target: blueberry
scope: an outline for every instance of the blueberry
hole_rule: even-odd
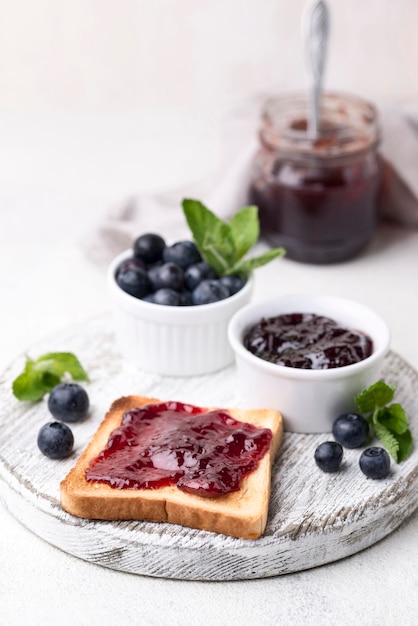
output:
[[[169,288],[162,288],[154,292],[152,302],[156,304],[164,305],[169,306],[180,306],[180,294],[174,290]]]
[[[183,269],[185,269],[191,265],[201,262],[202,258],[194,242],[186,240],[174,243],[174,244],[165,248],[163,252],[163,260],[166,262],[173,262]]]
[[[48,408],[54,418],[66,422],[75,422],[80,421],[86,417],[89,407],[89,398],[87,392],[79,385],[75,383],[61,383],[53,388],[48,399]]]
[[[368,478],[375,479],[381,479],[387,477],[390,471],[390,457],[386,450],[380,447],[369,447],[363,451],[360,457],[359,462],[360,469]]]
[[[151,303],[155,303],[154,300],[154,293],[150,293],[148,294],[142,298],[140,299],[143,301]]]
[[[245,281],[241,277],[237,275],[232,274],[230,275],[222,276],[219,281],[229,290],[229,294],[232,295],[236,293],[244,287]]]
[[[180,305],[183,306],[191,306],[193,305],[192,292],[186,289],[182,291],[181,291],[179,295],[180,297]]]
[[[148,267],[147,274],[152,286],[153,291],[154,290],[158,289],[158,277],[159,271],[164,262],[161,261]]]
[[[184,275],[185,279],[185,283],[188,289],[192,291],[196,288],[199,283],[206,279],[215,279],[218,277],[216,271],[209,264],[202,260],[201,262],[191,265],[186,269]]]
[[[343,448],[339,443],[332,441],[327,441],[317,446],[314,455],[315,461],[318,467],[323,471],[329,473],[337,472],[339,470],[343,456]]]
[[[363,446],[369,435],[369,425],[365,418],[358,414],[354,413],[347,413],[339,416],[334,422],[332,430],[333,435],[336,441],[346,448],[357,448]]]
[[[117,269],[117,272],[124,271],[128,269],[134,268],[144,270],[146,269],[146,265],[144,261],[138,258],[134,257],[131,257],[126,259],[120,263]]]
[[[203,281],[196,287],[192,293],[192,300],[195,305],[200,305],[212,303],[225,299],[229,297],[229,291],[216,279],[209,279]]]
[[[167,262],[162,265],[153,272],[152,278],[154,289],[157,290],[167,288],[171,289],[175,291],[179,291],[183,288],[184,282],[184,272],[179,266],[172,262]]]
[[[116,274],[116,281],[120,288],[127,293],[137,298],[141,298],[151,291],[152,287],[148,274],[143,269],[131,267],[127,269],[121,270]]]
[[[134,256],[143,260],[146,264],[150,264],[154,263],[162,258],[163,251],[166,246],[164,239],[160,235],[152,233],[148,233],[140,236],[136,239],[133,246]]]
[[[60,459],[68,456],[72,451],[74,444],[74,437],[70,428],[65,424],[61,422],[50,422],[42,426],[38,434],[37,443],[40,450],[44,455],[52,459]]]

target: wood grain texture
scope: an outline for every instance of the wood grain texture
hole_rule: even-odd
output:
[[[18,402],[12,395],[11,383],[23,368],[25,357],[18,358],[3,374],[0,381],[0,498],[15,517],[38,536],[72,555],[112,569],[159,577],[202,580],[227,580],[261,578],[308,569],[351,555],[379,541],[400,525],[418,507],[418,452],[415,448],[412,455],[400,465],[392,464],[391,476],[381,481],[367,480],[358,468],[359,450],[346,450],[342,471],[334,475],[324,474],[317,469],[313,461],[314,449],[328,436],[287,433],[273,469],[269,518],[264,536],[255,541],[239,539],[164,523],[87,521],[73,517],[62,510],[59,503],[59,484],[89,441],[113,400],[122,395],[138,394],[205,405],[243,406],[238,393],[234,365],[213,375],[190,378],[167,378],[133,369],[122,361],[115,348],[110,317],[103,316],[66,330],[32,347],[27,353],[34,358],[47,351],[67,350],[76,353],[92,378],[87,387],[91,403],[91,413],[83,423],[71,425],[76,443],[74,452],[67,460],[55,461],[43,457],[35,442],[41,425],[51,420],[45,401],[35,404]],[[409,416],[414,439],[418,441],[418,374],[398,355],[390,353],[386,360],[383,375],[386,381],[397,385],[396,400],[404,404]]]

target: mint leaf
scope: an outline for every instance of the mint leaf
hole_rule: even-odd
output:
[[[362,413],[369,414],[368,421],[372,430],[376,435],[396,462],[400,462],[407,458],[412,450],[413,446],[412,434],[409,429],[408,417],[404,408],[398,403],[389,404],[393,399],[396,388],[396,386],[387,385],[384,381],[378,381],[362,392],[355,399],[356,405]]]
[[[242,209],[235,214],[230,220],[229,225],[234,243],[235,247],[235,262],[242,259],[248,251],[252,248],[259,238],[259,232],[258,209],[254,206],[250,206]]]
[[[408,420],[404,408],[399,404],[392,404],[377,411],[376,411],[373,417],[373,427],[376,433],[391,455],[397,462],[404,460],[410,453],[413,445],[411,432],[409,430]]]
[[[214,268],[217,273],[221,276],[227,273],[231,261],[230,260],[231,257],[225,245],[221,246],[216,244],[216,242],[208,239],[199,250],[206,262]]]
[[[378,381],[362,392],[355,398],[356,405],[362,413],[368,413],[373,411],[377,408],[383,407],[387,404],[392,401],[396,387],[388,385],[383,381]]]
[[[255,269],[262,266],[279,257],[285,254],[284,248],[276,248],[268,251],[257,257],[252,258],[242,262],[235,266],[234,266],[227,271],[228,274],[238,274],[242,273],[247,275],[248,274]]]
[[[408,430],[408,421],[406,413],[402,406],[399,404],[393,404],[388,407],[384,408],[379,412],[377,417],[379,422],[384,425],[390,430],[395,433],[400,435],[404,433]]]
[[[75,355],[67,352],[53,352],[40,356],[34,363],[35,368],[41,371],[47,371],[61,377],[66,373],[70,374],[73,379],[86,381],[88,380],[88,376]]]
[[[50,390],[50,385],[54,386],[60,382],[59,378],[52,375],[47,376],[47,372],[39,372],[33,367],[34,361],[28,360],[25,366],[24,372],[13,381],[12,388],[14,394],[19,400],[26,401],[38,401]]]
[[[399,445],[398,456],[398,463],[404,460],[408,457],[411,452],[413,448],[413,441],[411,432],[409,429],[402,434],[397,436],[397,440]]]
[[[376,434],[382,443],[389,453],[394,459],[396,461],[398,460],[398,456],[399,444],[392,432],[385,426],[378,422],[374,423],[374,429]]]
[[[401,434],[391,431],[387,426],[377,421],[374,425],[374,429],[376,434],[395,461],[399,463],[407,458],[412,450],[413,446],[413,442],[412,435],[409,429],[408,429]]]
[[[199,201],[191,199],[184,199],[182,203],[184,214],[196,245],[205,261],[211,265],[220,276],[234,273],[247,275],[254,269],[263,265],[286,252],[283,248],[271,250],[257,258],[244,260],[244,257],[258,240],[259,230],[258,209],[254,206],[245,207],[236,213],[228,224],[219,218]]]
[[[236,255],[234,242],[229,225],[224,222],[208,209],[199,201],[195,200],[185,199],[183,202],[183,210],[188,224],[193,236],[195,242],[204,259],[221,275],[233,264]]]
[[[186,220],[193,235],[197,242],[201,242],[207,230],[213,231],[221,227],[225,223],[198,200],[188,199],[184,199],[182,202],[183,210]]]
[[[34,360],[32,359],[27,359],[24,370],[12,383],[12,389],[16,398],[22,401],[37,401],[42,399],[44,395],[53,389],[56,385],[60,383],[64,374],[68,374],[75,380],[79,380],[88,381],[88,376],[78,360],[72,353],[64,352],[56,352],[43,355]]]

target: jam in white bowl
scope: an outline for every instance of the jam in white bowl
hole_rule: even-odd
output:
[[[228,337],[236,359],[238,380],[245,405],[254,408],[276,408],[282,413],[286,431],[312,433],[330,432],[334,421],[340,414],[354,410],[356,395],[379,379],[383,361],[390,344],[390,332],[384,320],[369,308],[357,302],[343,298],[326,295],[302,294],[292,294],[278,297],[272,300],[249,304],[236,313],[229,324]],[[355,347],[342,345],[340,353],[327,343],[309,347],[304,351],[297,348],[303,344],[306,337],[295,337],[294,331],[322,335],[315,325],[322,322],[324,317],[333,322],[338,330],[335,335],[341,334],[345,343],[358,342]],[[268,328],[274,328],[278,317],[290,322],[287,346],[284,339],[279,349],[273,333],[269,335]],[[296,318],[293,325],[292,316],[304,315],[314,325],[304,329]],[[258,344],[264,344],[265,351],[264,356],[258,356],[249,349],[251,341],[255,352]],[[358,350],[360,356],[346,364],[345,354]],[[296,356],[287,360],[289,353],[286,349],[290,345],[296,348]],[[263,320],[269,320],[273,323],[261,329],[255,328]],[[268,346],[271,352],[283,352],[284,357],[268,356]],[[335,344],[342,342],[336,337]]]

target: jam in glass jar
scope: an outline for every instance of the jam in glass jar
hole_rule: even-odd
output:
[[[261,234],[272,246],[285,246],[288,258],[309,263],[330,263],[344,261],[356,255],[372,237],[377,224],[377,200],[380,183],[380,162],[377,151],[379,140],[379,128],[376,110],[373,105],[359,98],[347,95],[327,93],[322,95],[319,129],[317,136],[312,136],[308,129],[309,103],[303,95],[289,95],[273,98],[265,103],[259,132],[260,146],[254,160],[249,202],[259,207]]]

